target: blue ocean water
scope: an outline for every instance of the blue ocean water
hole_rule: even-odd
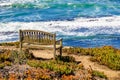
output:
[[[63,38],[64,42],[63,41],[64,46],[68,46],[85,47],[98,47],[106,45],[110,45],[116,47],[116,48],[120,48],[120,0],[0,0],[0,42],[16,41],[20,39],[19,38],[18,33],[19,29],[31,29],[48,31],[50,32],[57,33],[57,38]]]

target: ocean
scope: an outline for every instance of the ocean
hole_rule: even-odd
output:
[[[0,0],[0,44],[1,42],[5,42],[18,41],[19,39],[19,29],[28,29],[41,30],[50,32],[55,33],[57,34],[57,38],[63,38],[63,44],[64,46],[83,47],[87,48],[90,47],[99,47],[107,45],[112,46],[116,48],[120,48],[120,0]]]

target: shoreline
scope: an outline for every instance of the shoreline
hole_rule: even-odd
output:
[[[19,41],[13,41],[11,42],[2,42],[0,43],[0,47],[7,47],[14,46],[14,48],[19,48]],[[97,47],[85,47],[73,46],[64,46],[63,44],[63,49],[64,49],[68,48],[66,49],[71,48],[81,48],[86,49],[99,48],[107,46],[110,47],[117,49],[119,49],[120,50],[119,48],[116,48],[110,45],[105,45]]]
[[[19,44],[19,41],[10,41],[6,42],[0,42],[0,46],[4,45],[3,46],[5,45],[6,47],[7,45],[10,46],[17,46],[18,48]],[[63,44],[63,48],[98,48],[106,46],[110,46],[117,49],[120,49],[120,48],[117,48],[111,45],[106,45],[94,47],[87,47],[75,46],[64,46]]]

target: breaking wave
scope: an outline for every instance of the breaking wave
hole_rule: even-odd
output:
[[[18,32],[19,29],[32,29],[41,30],[53,32],[56,32],[63,35],[68,35],[83,36],[87,36],[99,34],[120,34],[120,16],[113,16],[115,17],[110,17],[94,18],[77,18],[73,21],[57,21],[41,22],[8,22],[2,23],[1,21],[0,26],[0,30],[1,30],[0,32],[6,32],[10,31],[14,32]]]

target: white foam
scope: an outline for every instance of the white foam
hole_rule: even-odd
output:
[[[10,4],[14,4],[19,3],[21,4],[24,3],[22,4],[27,3],[40,3],[42,1],[38,0],[0,0],[0,4],[2,4],[2,3],[7,5]]]
[[[29,4],[33,4],[34,6],[32,7],[37,8],[49,8],[49,7],[48,3],[45,3],[38,0],[7,0],[5,1],[0,1],[0,7],[6,7],[11,8],[13,4],[14,5],[15,5],[19,4],[24,5],[28,3]]]
[[[4,7],[12,5],[12,3],[0,3],[0,7]]]
[[[33,3],[31,2],[36,2],[40,0],[5,0],[0,2],[5,2],[18,3],[25,3],[29,2]]]
[[[18,4],[31,3],[38,3],[39,0],[1,0],[0,3],[0,7],[12,6],[10,5],[14,4]]]
[[[18,34],[13,32],[11,33],[7,32],[9,33],[1,32],[0,33],[0,42],[5,42],[6,40],[10,40],[15,41],[11,39],[13,39],[18,38]]]
[[[58,21],[42,22],[10,22],[2,23],[1,21],[0,26],[0,32],[16,31],[18,32],[20,28],[21,29],[29,29],[40,30],[52,32],[56,32],[57,34],[64,35],[82,36],[90,36],[98,34],[120,34],[120,16],[116,16],[114,17],[110,17],[94,18],[82,18],[76,19],[73,21]],[[12,36],[8,36],[6,37],[4,36],[5,39],[9,37],[16,36],[14,35],[10,35]],[[2,35],[0,35],[0,39],[1,38],[3,39]]]

